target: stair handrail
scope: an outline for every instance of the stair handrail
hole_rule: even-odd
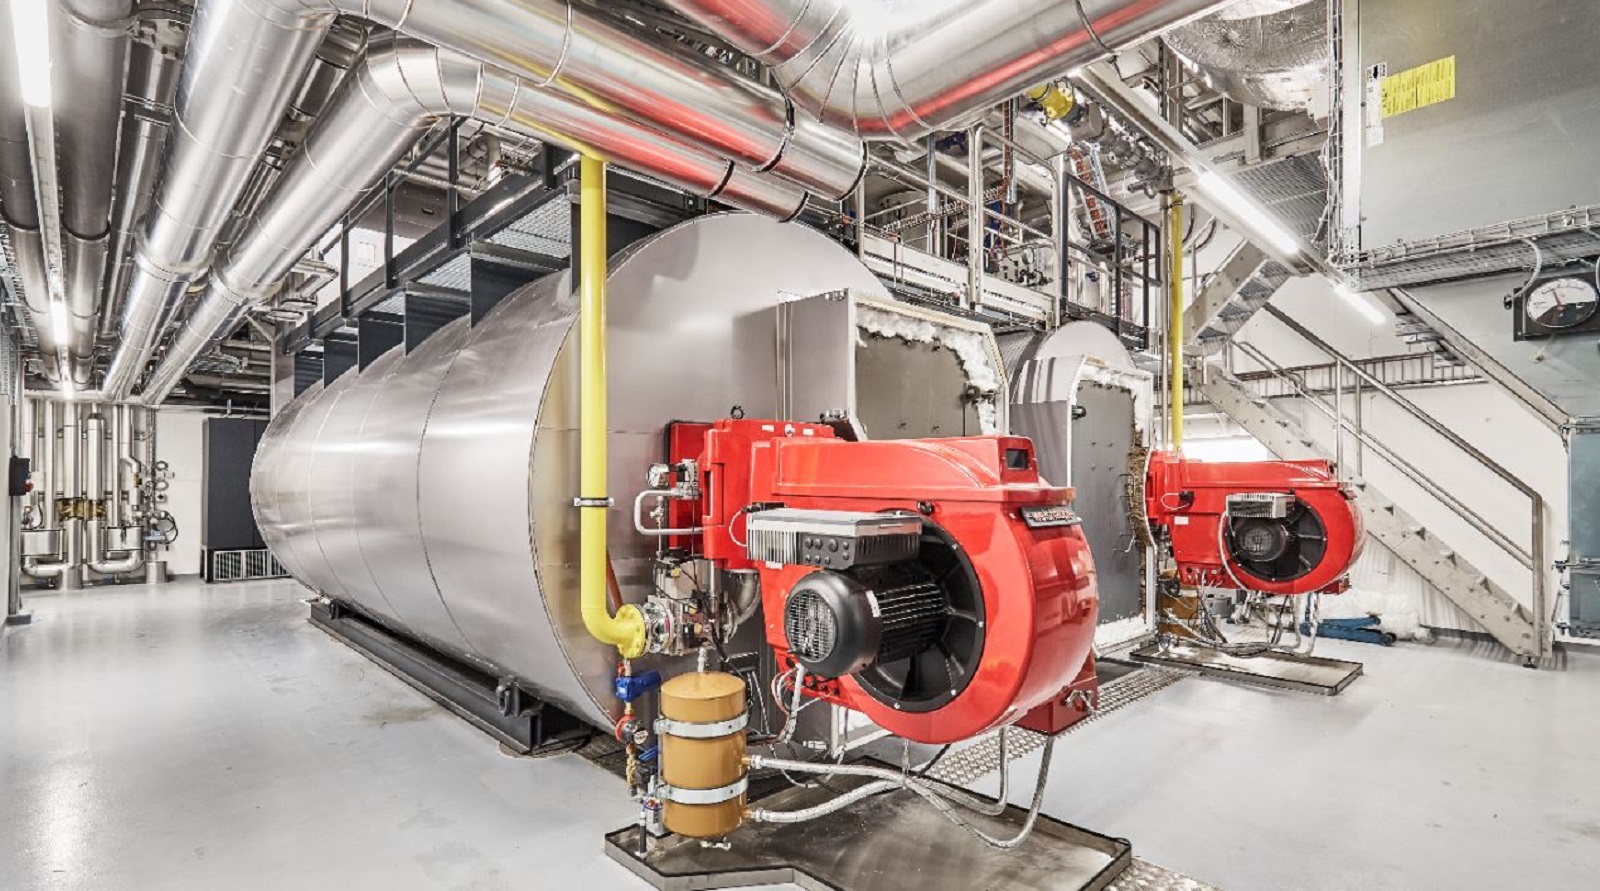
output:
[[[1419,468],[1368,431],[1354,427],[1320,396],[1295,379],[1293,375],[1253,345],[1235,341],[1232,345],[1289,385],[1297,395],[1330,419],[1342,430],[1354,436],[1414,483],[1464,518],[1476,529],[1529,569],[1532,565],[1532,554],[1507,536],[1480,514],[1436,483]]]
[[[1514,473],[1484,453],[1401,394],[1357,365],[1354,361],[1278,308],[1269,304],[1263,309],[1303,339],[1325,353],[1340,367],[1349,369],[1357,378],[1401,408],[1413,418],[1472,458],[1530,501],[1530,547],[1525,549],[1513,542],[1475,511],[1441,488],[1428,477],[1364,430],[1352,429],[1341,410],[1332,413],[1338,430],[1348,430],[1416,483],[1448,506],[1530,571],[1532,580],[1532,615],[1535,633],[1541,652],[1545,652],[1548,622],[1545,534],[1545,501],[1540,493]],[[1237,341],[1231,341],[1269,370],[1281,369],[1280,365],[1251,345]],[[1300,390],[1304,399],[1326,413],[1330,410],[1319,397],[1306,390]]]

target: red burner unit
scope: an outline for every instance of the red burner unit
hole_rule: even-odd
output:
[[[805,693],[859,711],[892,733],[925,743],[954,742],[1011,722],[1044,732],[1059,732],[1090,712],[1097,692],[1091,654],[1098,604],[1092,558],[1070,504],[1073,492],[1042,482],[1029,440],[1005,435],[954,439],[850,442],[823,425],[740,419],[668,430],[675,461],[693,457],[701,478],[698,552],[726,569],[758,570],[767,638],[783,668],[801,666]],[[681,451],[696,437],[704,444],[696,453]]]
[[[1169,452],[1156,452],[1151,456],[1146,481],[1146,507],[1151,524],[1169,537],[1180,580],[1185,585],[1222,587],[1280,595],[1341,591],[1348,587],[1347,572],[1361,551],[1364,527],[1349,490],[1335,477],[1331,463],[1321,460],[1225,463],[1192,460]]]

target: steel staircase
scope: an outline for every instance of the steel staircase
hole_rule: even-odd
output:
[[[1213,275],[1208,277],[1185,312],[1185,330],[1196,333],[1188,348],[1191,355],[1210,356],[1222,351],[1235,333],[1247,323],[1295,273],[1249,242],[1241,242]]]
[[[1534,538],[1531,553],[1520,549],[1459,502],[1450,505],[1468,521],[1524,562],[1534,574],[1534,610],[1524,607],[1460,553],[1363,479],[1352,482],[1370,536],[1396,555],[1506,647],[1530,665],[1548,653],[1549,639],[1547,625],[1538,618],[1545,610],[1543,595],[1542,501],[1533,493]],[[1210,365],[1199,389],[1212,404],[1282,459],[1333,457],[1292,419],[1275,408],[1268,399],[1256,395],[1251,387],[1216,367]],[[1420,471],[1364,432],[1356,432],[1363,442],[1407,475]],[[1313,394],[1304,393],[1299,396],[1325,413],[1333,411]],[[1454,500],[1447,492],[1432,492],[1448,505]],[[1240,348],[1259,355],[1258,351],[1241,343]],[[1265,356],[1251,356],[1259,362],[1271,363]]]

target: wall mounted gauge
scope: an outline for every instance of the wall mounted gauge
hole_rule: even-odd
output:
[[[1530,322],[1549,328],[1560,329],[1572,328],[1592,318],[1596,312],[1598,295],[1593,283],[1584,278],[1564,277],[1547,281],[1539,285],[1527,295],[1524,310]]]
[[[1516,340],[1600,330],[1600,290],[1597,286],[1592,268],[1585,263],[1548,274],[1524,290],[1514,303]]]

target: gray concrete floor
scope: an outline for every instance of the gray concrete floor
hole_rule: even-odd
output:
[[[212,586],[184,581],[164,588],[126,587],[30,598],[36,622],[0,638],[0,889],[284,889],[537,888],[634,889],[642,886],[601,854],[601,835],[632,818],[619,781],[575,756],[533,761],[507,757],[486,737],[306,623],[299,587],[285,582]],[[1262,889],[1587,889],[1600,886],[1600,780],[1593,753],[1600,730],[1600,658],[1573,656],[1564,671],[1532,672],[1465,649],[1378,648],[1330,642],[1320,653],[1365,660],[1369,673],[1336,700],[1189,679],[1106,717],[1060,742],[1045,810],[1058,818],[1133,840],[1136,855],[1234,891]],[[1030,785],[1035,755],[1017,766],[1017,785]]]

